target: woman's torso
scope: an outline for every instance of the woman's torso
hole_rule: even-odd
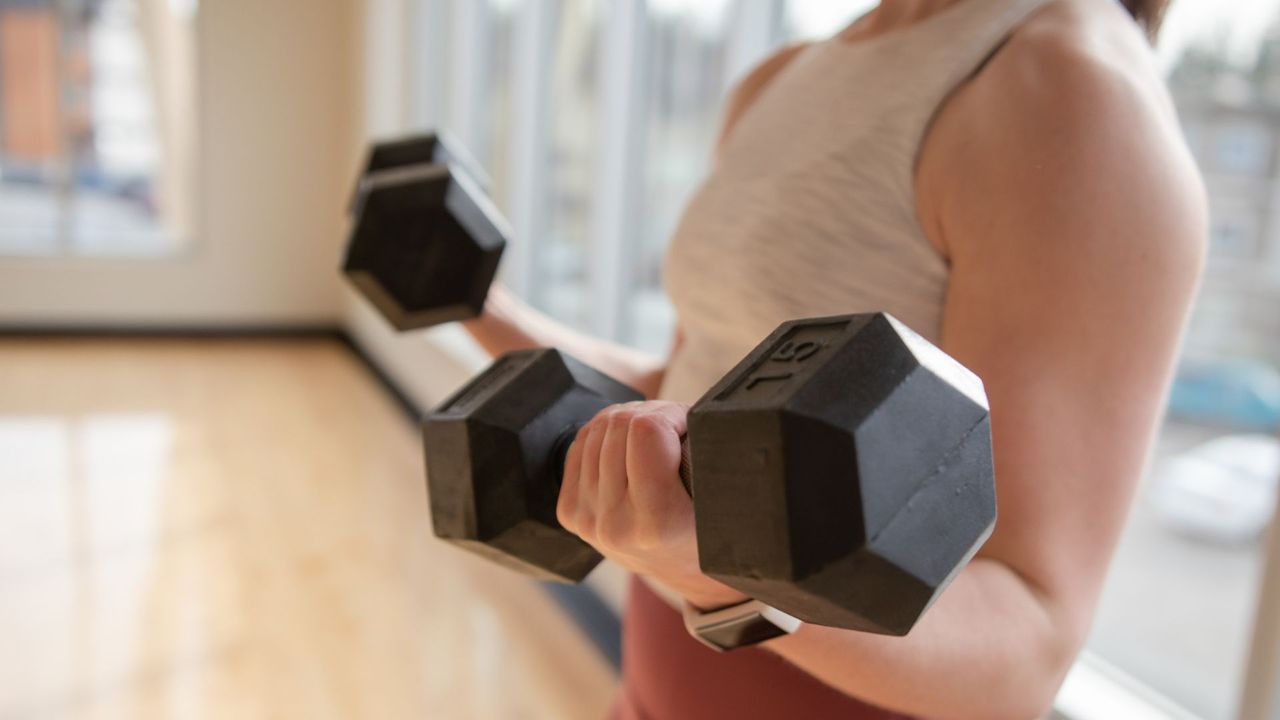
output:
[[[1049,0],[962,0],[906,27],[849,43],[835,38],[806,47],[772,78],[733,127],[704,182],[693,195],[672,238],[665,273],[667,289],[676,308],[683,341],[670,360],[661,397],[692,402],[780,322],[787,319],[864,311],[888,311],[930,340],[938,340],[948,275],[947,262],[926,237],[918,218],[914,174],[917,156],[928,127],[947,97],[985,61],[1020,22]]]
[[[659,397],[692,403],[784,319],[886,310],[932,341],[939,338],[948,277],[948,263],[926,236],[917,215],[915,173],[918,150],[932,120],[951,92],[977,71],[1015,27],[1049,0],[963,0],[907,27],[848,42],[833,38],[802,50],[773,77],[731,129],[708,176],[691,199],[673,236],[666,267],[666,285],[676,309],[683,340],[671,357]],[[625,624],[624,687],[618,710],[624,718],[769,717],[780,697],[809,717],[896,718],[835,692],[765,650],[744,649],[725,656],[712,653],[685,635],[679,614],[639,581],[633,581]]]

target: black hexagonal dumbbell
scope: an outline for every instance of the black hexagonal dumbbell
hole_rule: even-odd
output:
[[[584,578],[602,559],[591,547],[561,527],[555,516],[565,451],[580,427],[608,405],[644,399],[641,394],[555,349],[508,352],[432,412],[424,422],[429,497],[435,534],[512,568],[545,579],[575,582]]]
[[[355,286],[397,330],[410,330],[479,315],[509,234],[504,221],[486,197],[478,165],[453,142],[434,133],[375,145],[354,191],[351,206],[353,221],[343,271]]]
[[[958,363],[887,314],[866,314],[785,322],[691,408],[686,442],[692,464],[683,467],[692,490],[702,571],[751,596],[808,622],[888,634],[904,634],[991,533],[996,515],[988,411],[980,380]],[[432,516],[436,535],[505,564],[545,578],[580,581],[601,560],[594,550],[556,523],[555,508],[564,455],[578,428],[608,404],[639,399],[639,394],[553,349],[507,353],[427,417],[424,428]]]

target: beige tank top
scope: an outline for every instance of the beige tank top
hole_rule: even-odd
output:
[[[802,50],[765,87],[733,127],[707,177],[690,200],[672,238],[665,267],[666,282],[684,339],[671,358],[659,397],[689,402],[696,400],[784,319],[886,310],[930,340],[938,341],[949,272],[946,260],[927,239],[917,217],[914,174],[918,152],[930,122],[949,95],[976,72],[1020,22],[1050,0],[962,0],[914,24],[864,40],[829,39]]]

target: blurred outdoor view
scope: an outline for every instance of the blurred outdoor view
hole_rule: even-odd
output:
[[[194,80],[192,39],[189,24],[196,0],[0,0],[0,254],[42,256],[64,254],[151,255],[173,250],[187,235],[190,220]]]
[[[1275,0],[1245,3],[1174,0],[1159,51],[1192,148],[1206,177],[1212,204],[1212,256],[1173,393],[1171,411],[1105,593],[1089,649],[1204,718],[1230,717],[1239,690],[1253,617],[1261,535],[1274,510],[1280,453],[1274,438],[1280,422],[1280,31]],[[621,183],[637,196],[624,239],[628,275],[616,289],[624,308],[618,338],[660,352],[670,341],[674,318],[660,284],[664,248],[685,201],[707,168],[723,98],[743,68],[733,66],[745,2],[653,0],[645,5],[632,106],[639,108],[638,150]],[[552,99],[544,122],[550,139],[543,161],[549,181],[542,190],[547,214],[537,236],[515,239],[537,246],[538,270],[528,294],[542,308],[587,330],[594,329],[592,254],[601,251],[593,220],[600,176],[601,50],[607,3],[561,0],[547,72]],[[493,177],[499,205],[508,209],[509,123],[527,121],[502,114],[511,104],[513,59],[509,44],[521,19],[519,2],[490,0],[475,27],[480,37],[484,86],[439,98],[444,126],[472,140]],[[832,34],[874,3],[794,0],[774,4],[768,45]],[[448,87],[448,64],[424,64],[415,69],[423,86]],[[483,118],[485,133],[467,127],[468,118]]]

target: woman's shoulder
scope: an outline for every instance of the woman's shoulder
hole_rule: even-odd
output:
[[[1047,4],[1015,30],[1003,47],[994,55],[986,69],[975,78],[975,84],[1013,85],[1013,89],[1042,87],[1045,80],[1068,83],[1068,89],[1092,93],[1122,84],[1130,91],[1152,92],[1163,97],[1163,83],[1150,42],[1143,30],[1120,4],[1111,0],[1056,0]]]
[[[1057,0],[1047,4],[1019,27],[974,77],[958,91],[946,111],[954,109],[951,114],[990,127],[992,122],[1036,126],[1051,118],[1056,126],[1065,123],[1083,124],[1091,132],[1115,132],[1152,122],[1167,130],[1176,128],[1176,117],[1153,52],[1145,34],[1118,2],[1111,0]]]
[[[939,113],[922,149],[917,180],[921,216],[927,227],[938,227],[949,207],[954,215],[975,202],[974,192],[999,190],[1000,202],[1024,204],[1050,192],[1059,204],[1097,203],[1097,187],[1123,188],[1114,211],[1141,207],[1194,227],[1204,215],[1203,187],[1180,130],[1179,125],[1148,40],[1119,4],[1108,0],[1058,0],[1047,5],[1020,27],[977,75],[958,91]]]

